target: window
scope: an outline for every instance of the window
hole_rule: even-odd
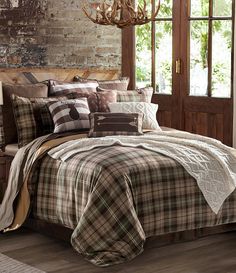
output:
[[[191,96],[201,96],[230,98],[232,93],[232,84],[233,66],[232,62],[233,56],[233,14],[234,0],[192,0],[184,1],[184,9],[181,8],[181,0],[161,0],[161,9],[155,22],[136,27],[135,33],[136,57],[136,64],[135,75],[137,87],[152,85],[157,93],[162,94],[171,94],[176,87],[176,79],[172,74],[181,72],[178,68],[187,72],[185,76],[188,83],[188,94]],[[183,23],[188,25],[188,34],[186,35],[180,27]],[[149,6],[149,10],[156,7],[157,1],[152,0]],[[180,60],[187,59],[187,63],[183,64]],[[141,5],[143,0],[138,0]]]

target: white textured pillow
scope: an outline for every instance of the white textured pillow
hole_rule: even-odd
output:
[[[109,103],[109,108],[112,113],[142,113],[144,114],[143,125],[143,129],[161,130],[158,123],[156,118],[156,114],[158,109],[158,105],[157,104],[142,102],[122,102],[118,103]]]

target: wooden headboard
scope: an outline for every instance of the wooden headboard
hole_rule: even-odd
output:
[[[0,81],[7,83],[16,83],[20,84],[35,83],[44,81],[50,79],[58,80],[63,81],[72,81],[75,75],[78,75],[82,77],[87,78],[102,80],[110,80],[118,78],[120,75],[120,70],[96,69],[91,69],[69,68],[51,68],[43,67],[41,68],[0,68]]]

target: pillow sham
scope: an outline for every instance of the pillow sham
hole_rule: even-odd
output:
[[[105,92],[107,91],[103,92],[99,92],[93,93],[88,96],[83,95],[85,94],[73,93],[67,96],[71,96],[72,99],[76,98],[87,97],[89,108],[91,113],[98,112],[109,112],[109,103],[113,103],[117,102],[117,94],[115,91],[111,91]]]
[[[130,90],[124,91],[116,90],[117,94],[117,102],[146,102],[150,103],[152,99],[153,92],[153,88],[151,87],[146,87],[148,88],[143,88],[135,90]],[[99,92],[103,91],[108,91],[108,90],[98,87],[97,90]]]
[[[39,136],[45,135],[53,132],[54,126],[49,110],[44,108],[48,102],[55,101],[66,100],[68,97],[44,98],[26,98],[17,96],[13,94],[12,97],[12,102],[15,119],[18,137],[18,146],[21,147],[29,143]]]
[[[104,80],[88,79],[81,77],[77,75],[77,76],[74,77],[74,81],[83,83],[90,82],[97,82],[100,88],[112,90],[127,90],[128,88],[129,83],[130,79],[127,77],[120,77],[119,79],[111,80]]]
[[[121,103],[111,103],[109,104],[109,108],[112,113],[141,113],[144,115],[143,124],[143,129],[158,130],[162,131],[161,130],[157,121],[156,114],[157,114],[158,106],[157,104],[148,103],[142,102],[125,102]]]
[[[4,104],[1,108],[2,112],[2,122],[0,126],[0,132],[1,130],[0,139],[0,148],[1,148],[8,144],[15,143],[16,143],[18,138],[17,133],[17,129],[14,117],[13,109],[11,99],[11,94],[15,94],[19,96],[30,97],[47,97],[48,95],[48,89],[47,85],[43,84],[27,84],[23,85],[15,84],[3,84],[3,98]]]
[[[91,94],[91,92],[96,92],[96,88],[98,87],[98,83],[96,82],[89,82],[85,83],[75,82],[69,83],[52,80],[49,80],[49,95],[52,96],[59,96],[68,94],[73,93],[84,93],[82,94],[87,95]]]
[[[92,113],[89,115],[90,119],[90,126],[89,137],[101,137],[115,135],[141,135],[143,134],[142,130],[143,114],[139,113]]]
[[[62,101],[54,102],[50,102],[47,104],[53,120],[55,128],[54,129],[54,133],[56,133],[68,131],[85,129],[89,129],[90,126],[89,121],[89,113],[90,113],[87,101],[87,98],[81,98],[79,99]]]

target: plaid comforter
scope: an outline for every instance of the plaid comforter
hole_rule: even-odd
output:
[[[232,194],[226,201],[218,214],[214,214],[206,202],[195,181],[185,170],[181,165],[174,160],[158,153],[138,148],[115,146],[102,147],[78,154],[66,162],[57,161],[48,156],[43,157],[34,171],[33,178],[30,185],[31,193],[34,198],[33,214],[37,218],[68,227],[74,230],[71,241],[74,248],[91,262],[99,266],[108,266],[127,261],[133,258],[143,251],[143,246],[146,238],[157,235],[218,225],[228,223],[236,222],[236,193]]]

